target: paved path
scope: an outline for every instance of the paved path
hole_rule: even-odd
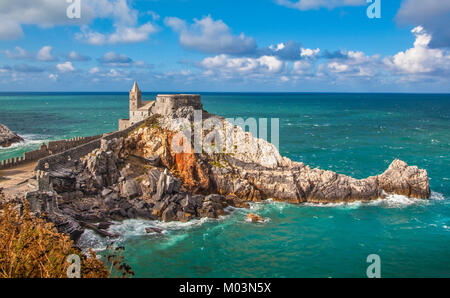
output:
[[[29,191],[33,191],[37,190],[37,181],[35,180],[34,169],[37,164],[37,161],[27,163],[14,167],[2,170],[0,170],[0,187],[4,189],[3,192],[8,196],[16,196],[23,195]]]

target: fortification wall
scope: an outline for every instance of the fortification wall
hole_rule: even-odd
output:
[[[44,144],[37,150],[32,151],[24,153],[23,156],[19,157],[11,158],[0,162],[0,169],[4,169],[23,164],[43,158],[56,153],[62,152],[71,148],[73,148],[100,138],[103,136],[98,134],[97,136],[83,137],[77,137],[67,140],[51,141],[47,144]]]
[[[74,162],[76,160],[78,160],[90,153],[96,149],[100,148],[102,139],[107,140],[111,140],[117,138],[125,137],[132,131],[141,125],[145,121],[141,121],[125,129],[114,132],[113,133],[105,134],[99,138],[85,144],[72,148],[60,153],[45,157],[40,159],[34,171],[51,171],[56,169],[60,167],[63,167]]]

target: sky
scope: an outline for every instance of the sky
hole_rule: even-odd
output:
[[[179,92],[392,92],[450,93],[450,0],[146,0],[0,0],[0,92],[34,91],[39,92],[127,92],[135,79],[144,92],[172,91]],[[368,1],[379,1],[381,18],[369,18],[368,12],[376,12]]]

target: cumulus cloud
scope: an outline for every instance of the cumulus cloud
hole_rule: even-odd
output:
[[[18,46],[17,45],[13,51],[7,50],[3,53],[10,59],[26,59],[31,58],[31,54],[22,48]]]
[[[131,8],[127,0],[106,0],[82,1],[81,10],[81,18],[77,19],[69,19],[65,13],[69,4],[63,0],[2,0],[0,3],[0,39],[14,39],[24,36],[22,25],[35,25],[45,28],[61,25],[67,25],[82,26],[83,30],[76,35],[77,38],[92,44],[99,45],[107,43],[117,43],[140,42],[148,39],[149,35],[157,31],[156,27],[150,23],[138,25],[138,12]],[[111,34],[105,34],[90,30],[89,25],[93,20],[99,18],[108,18],[113,20],[115,31]]]
[[[415,35],[416,39],[414,43],[414,47],[402,52],[400,52],[392,57],[388,57],[384,60],[387,65],[397,71],[410,74],[431,74],[435,73],[439,74],[450,71],[450,54],[448,51],[441,49],[434,49],[429,47],[432,39],[432,36],[425,31],[423,27],[419,26],[411,31]]]
[[[75,51],[71,51],[66,57],[68,60],[73,61],[78,61],[80,62],[87,61],[91,60],[91,58],[87,56],[83,55],[80,54]]]
[[[36,58],[41,61],[48,61],[46,62],[55,61],[56,59],[52,53],[53,48],[50,46],[43,46],[38,52]]]
[[[300,0],[296,1],[286,0],[277,0],[277,4],[290,8],[292,8],[304,11],[307,10],[314,10],[322,8],[332,9],[337,7],[348,6],[360,6],[368,4],[365,0]]]
[[[27,0],[2,0],[0,3],[0,39],[15,39],[23,36],[23,32],[22,25],[37,25],[44,28],[56,25],[78,25],[86,22],[90,22],[95,15],[93,7],[90,2],[98,2],[96,1],[85,1],[81,7],[83,17],[80,19],[68,19],[66,15],[66,10],[68,5],[66,1],[54,0],[35,0],[31,1]]]
[[[216,70],[224,72],[237,72],[241,74],[258,73],[276,73],[281,71],[284,65],[282,61],[273,56],[262,56],[258,58],[236,58],[224,54],[213,57],[206,58],[199,63],[204,68],[210,70]]]
[[[213,20],[210,15],[200,19],[194,19],[194,24],[187,24],[185,21],[175,17],[166,17],[164,21],[165,25],[169,27],[174,31],[179,34],[179,42],[186,49],[199,51],[204,53],[217,54],[229,54],[236,55],[250,53],[256,51],[256,43],[254,39],[246,36],[242,33],[239,35],[233,35],[229,27],[221,20]]]
[[[133,63],[133,60],[129,57],[123,54],[118,54],[114,52],[107,52],[100,60],[100,61],[103,65],[112,66],[128,66]]]
[[[71,72],[75,71],[75,69],[73,65],[72,66],[72,62],[68,61],[60,64],[58,64],[56,66],[57,70],[63,73]]]
[[[439,0],[429,0],[425,1],[421,0],[403,0],[400,8],[396,16],[396,19],[399,24],[404,25],[422,26],[433,35],[433,39],[429,46],[434,47],[450,47],[450,28],[449,24],[450,16],[450,1],[446,0],[445,1]]]
[[[113,19],[115,31],[112,33],[105,34],[100,32],[94,31],[88,26],[83,26],[81,32],[74,37],[79,40],[94,45],[98,45],[122,43],[133,43],[142,42],[148,40],[150,35],[156,33],[158,30],[157,26],[150,22],[140,25],[138,23],[138,11],[131,8],[128,4],[126,0],[121,0],[109,1],[103,0],[102,12],[99,16],[106,18],[108,17]]]
[[[94,68],[90,68],[88,72],[88,73],[93,74],[99,73],[100,71],[99,67],[92,67]]]
[[[302,45],[300,43],[293,41],[287,41],[289,42],[280,43],[276,45],[272,45],[267,49],[263,49],[259,51],[263,54],[270,55],[278,56],[277,57],[283,60],[297,60],[301,58],[301,49]]]
[[[382,63],[380,60],[380,56],[378,55],[369,56],[364,53],[360,51],[348,51],[344,54],[346,58],[330,59],[327,65],[327,67],[330,73],[338,73],[346,76],[355,77],[373,77],[380,73],[382,69]]]
[[[313,58],[317,57],[320,51],[320,50],[318,47],[317,49],[301,48],[300,56],[304,58]]]
[[[59,76],[57,75],[59,74],[50,74],[49,77],[50,80],[57,81]]]

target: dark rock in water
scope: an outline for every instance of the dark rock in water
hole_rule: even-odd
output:
[[[155,233],[162,234],[164,231],[161,229],[154,227],[149,227],[145,228],[146,233]]]
[[[105,230],[109,228],[112,224],[111,222],[100,222],[99,224],[98,222],[97,228],[101,230]]]
[[[11,131],[9,128],[2,124],[0,124],[0,147],[10,147],[12,144],[24,141],[24,139]]]

